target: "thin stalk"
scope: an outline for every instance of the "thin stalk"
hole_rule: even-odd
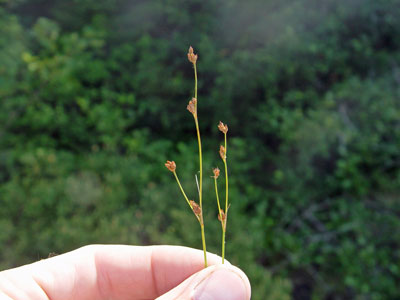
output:
[[[189,206],[192,208],[192,205],[191,205],[189,200],[185,193],[183,188],[180,182],[176,172],[174,171],[173,173],[179,186],[182,193]]]
[[[204,254],[204,259],[205,269],[208,266],[207,261],[206,250],[206,246],[205,233],[204,229],[203,214],[201,216],[200,227],[201,225],[201,230],[202,242]]]
[[[197,100],[195,104],[195,114],[194,116],[196,128],[198,142],[199,152],[199,161],[200,175],[199,194],[199,198],[200,206],[202,209],[202,150],[201,139],[198,121],[197,106],[198,101],[197,96],[197,88],[198,84],[197,75],[197,69],[196,64],[193,64],[194,68],[195,83],[194,96]]]
[[[226,231],[224,228],[222,231],[222,264],[224,264],[225,250],[225,235]],[[226,220],[225,221],[226,223]]]
[[[228,175],[227,164],[226,159],[227,159],[226,155],[227,151],[227,135],[225,132],[224,136],[225,152],[225,159],[223,160],[224,162],[225,172],[226,190],[226,199],[225,212],[227,215],[228,205]]]
[[[217,201],[219,216],[221,221],[222,233],[222,264],[224,264],[225,249],[224,245],[225,241],[225,229],[223,223],[224,222],[221,214],[221,210],[219,198],[218,191],[217,183],[217,179],[218,178],[214,177],[215,189]]]
[[[194,90],[195,96],[194,96],[197,100],[197,69],[196,64],[192,64],[194,65],[194,69],[195,83],[195,92]]]
[[[225,242],[226,226],[228,214],[228,176],[227,161],[226,163],[227,157],[227,135],[228,134],[224,133],[225,159],[223,159],[225,170],[225,188],[226,192],[225,211],[225,222],[223,230],[222,245],[222,254],[223,260],[224,262],[225,250]]]
[[[197,135],[199,151],[199,166],[200,170],[199,187],[199,199],[200,207],[202,207],[202,167],[202,149],[200,133],[197,116],[197,112],[196,111],[195,122]],[[197,111],[197,106],[196,109]]]
[[[217,183],[217,179],[218,178],[214,177],[215,189],[217,201],[219,215],[222,221],[222,219],[221,210],[219,198],[218,191]]]
[[[201,139],[198,121],[197,106],[198,99],[197,98],[197,88],[198,84],[197,77],[197,72],[196,63],[193,64],[194,68],[195,84],[195,88],[194,92],[196,100],[197,100],[195,104],[195,114],[194,116],[196,128],[198,142],[199,154],[199,166],[200,170],[199,191],[199,203],[202,213],[200,221],[201,231],[202,240],[204,255],[204,262],[206,268],[209,265],[207,264],[206,245],[204,227],[203,215],[202,196],[202,180],[203,176],[202,165],[202,150]]]

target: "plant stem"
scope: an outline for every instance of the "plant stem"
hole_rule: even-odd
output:
[[[217,184],[217,178],[214,177],[215,188],[217,201],[219,215],[222,221],[222,219],[221,210],[219,198]]]
[[[225,234],[226,230],[224,228],[222,231],[222,264],[224,264],[225,250]]]
[[[202,150],[200,133],[197,116],[195,118],[195,122],[196,126],[197,136],[199,148],[199,165],[200,171],[199,188],[199,199],[200,207],[202,207]]]
[[[175,171],[173,173],[179,186],[182,193],[189,206],[192,208],[192,205],[191,205],[189,200],[185,193],[183,188]]]
[[[194,90],[195,96],[194,96],[197,100],[197,69],[196,64],[194,64],[194,68],[195,84],[195,92]],[[196,111],[197,113],[197,110]]]
[[[195,84],[195,88],[194,92],[196,100],[197,100],[195,106],[195,114],[194,116],[196,128],[198,142],[199,154],[199,166],[200,170],[199,191],[199,204],[202,212],[200,221],[201,231],[202,240],[204,255],[204,262],[206,268],[208,266],[207,262],[206,249],[206,245],[204,227],[203,214],[204,214],[203,210],[202,201],[202,179],[203,175],[202,168],[202,150],[201,139],[198,121],[197,106],[198,101],[197,96],[197,85],[198,87],[197,78],[197,72],[196,63],[193,64],[194,68]]]
[[[225,211],[225,222],[223,227],[222,248],[222,259],[224,264],[225,248],[225,242],[226,226],[228,215],[228,176],[227,161],[226,163],[227,157],[227,135],[228,134],[224,133],[225,155],[225,159],[223,160],[225,169],[225,188],[226,192]]]
[[[225,230],[223,222],[224,222],[221,214],[221,210],[219,198],[218,191],[217,183],[217,179],[218,178],[214,177],[215,188],[216,196],[217,199],[218,211],[221,223],[222,231],[222,264],[224,264],[225,245]]]
[[[226,158],[227,154],[226,156],[227,150],[227,135],[225,132],[224,136],[225,146],[225,159],[223,160],[224,162],[225,171],[226,187],[226,199],[225,212],[227,215],[228,205],[228,176],[227,161],[226,163],[227,157]]]
[[[199,154],[199,162],[200,174],[199,193],[199,201],[201,209],[202,207],[202,148],[201,139],[198,121],[197,105],[198,101],[197,96],[197,84],[198,86],[197,79],[197,71],[196,64],[194,64],[195,87],[194,93],[195,95],[196,100],[197,100],[195,104],[195,114],[194,116],[196,128],[198,142]]]
[[[201,222],[200,224],[201,228],[202,242],[204,254],[204,261],[205,269],[208,265],[207,263],[206,246],[205,233],[204,229],[203,214],[201,216]]]

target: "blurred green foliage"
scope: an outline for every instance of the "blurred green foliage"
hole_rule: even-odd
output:
[[[221,120],[230,126],[229,154],[231,208],[228,228],[227,258],[245,271],[251,280],[254,299],[399,299],[400,255],[400,0],[285,1],[275,0],[224,1],[206,0],[129,1],[125,0],[3,0],[0,6],[0,267],[7,268],[45,257],[51,252],[61,253],[89,243],[174,244],[200,247],[200,238],[196,222],[187,208],[171,175],[163,166],[166,159],[174,159],[187,190],[195,193],[194,175],[197,171],[197,151],[192,118],[185,108],[193,89],[193,70],[185,57],[191,43],[199,54],[199,115],[204,142],[205,170],[219,164],[217,122]],[[220,253],[220,232],[211,180],[205,180],[206,235],[210,251]]]

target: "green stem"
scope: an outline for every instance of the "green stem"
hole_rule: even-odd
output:
[[[199,195],[199,200],[200,206],[202,209],[202,148],[200,132],[198,121],[197,106],[198,101],[197,96],[197,84],[198,86],[197,79],[197,71],[196,64],[194,64],[195,87],[195,88],[194,92],[196,100],[195,107],[195,114],[194,116],[196,128],[198,142],[199,154],[199,166],[200,170]]]
[[[200,227],[201,225],[201,230],[202,242],[204,254],[204,259],[205,269],[208,265],[207,263],[206,246],[205,233],[204,229],[203,214],[201,216]]]
[[[223,160],[225,169],[225,182],[226,192],[225,211],[225,222],[223,230],[222,245],[222,256],[224,261],[225,251],[225,242],[226,226],[228,215],[228,178],[227,159],[227,136],[225,132],[224,136],[225,148],[225,159]]]
[[[189,200],[185,193],[183,188],[175,171],[173,173],[179,186],[182,193],[189,206],[192,208],[192,205],[191,205]]]
[[[196,64],[194,64],[194,68],[195,84],[195,96],[194,96],[196,99],[197,101],[197,71]]]
[[[223,228],[222,235],[222,264],[224,264],[225,250],[225,232],[226,232]]]
[[[199,191],[199,205],[201,209],[202,213],[200,222],[201,228],[201,232],[202,240],[204,255],[204,262],[206,268],[208,266],[207,262],[206,249],[206,245],[204,227],[203,214],[204,214],[203,210],[202,201],[202,179],[203,175],[202,166],[202,150],[201,139],[198,121],[197,106],[198,99],[197,98],[197,85],[198,87],[197,78],[197,70],[195,62],[193,65],[194,67],[195,84],[195,88],[194,92],[196,100],[195,107],[195,114],[194,116],[196,128],[198,142],[199,154],[199,166],[200,170]]]
[[[221,211],[220,203],[219,199],[217,183],[217,179],[218,178],[214,177],[215,189],[217,201],[219,217],[220,217],[222,230],[222,264],[224,264],[225,245],[225,231],[223,223],[224,222],[222,218]]]
[[[224,162],[225,171],[226,189],[226,199],[225,212],[227,215],[228,203],[228,178],[227,161],[226,163],[227,157],[227,136],[225,132],[224,136],[225,146],[225,159],[223,160]]]
[[[222,219],[221,210],[219,198],[217,184],[217,178],[214,177],[215,188],[217,201],[219,215],[222,221]]]
[[[199,202],[201,209],[202,207],[202,150],[201,139],[198,121],[197,117],[197,113],[196,111],[195,122],[197,135],[199,152],[199,166],[200,170],[199,189]],[[197,111],[197,108],[196,109]]]

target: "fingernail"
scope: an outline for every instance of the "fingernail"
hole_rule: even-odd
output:
[[[193,300],[222,300],[226,299],[233,300],[248,300],[246,288],[243,281],[239,275],[228,269],[219,269],[214,272],[207,278],[196,287],[194,293]]]

